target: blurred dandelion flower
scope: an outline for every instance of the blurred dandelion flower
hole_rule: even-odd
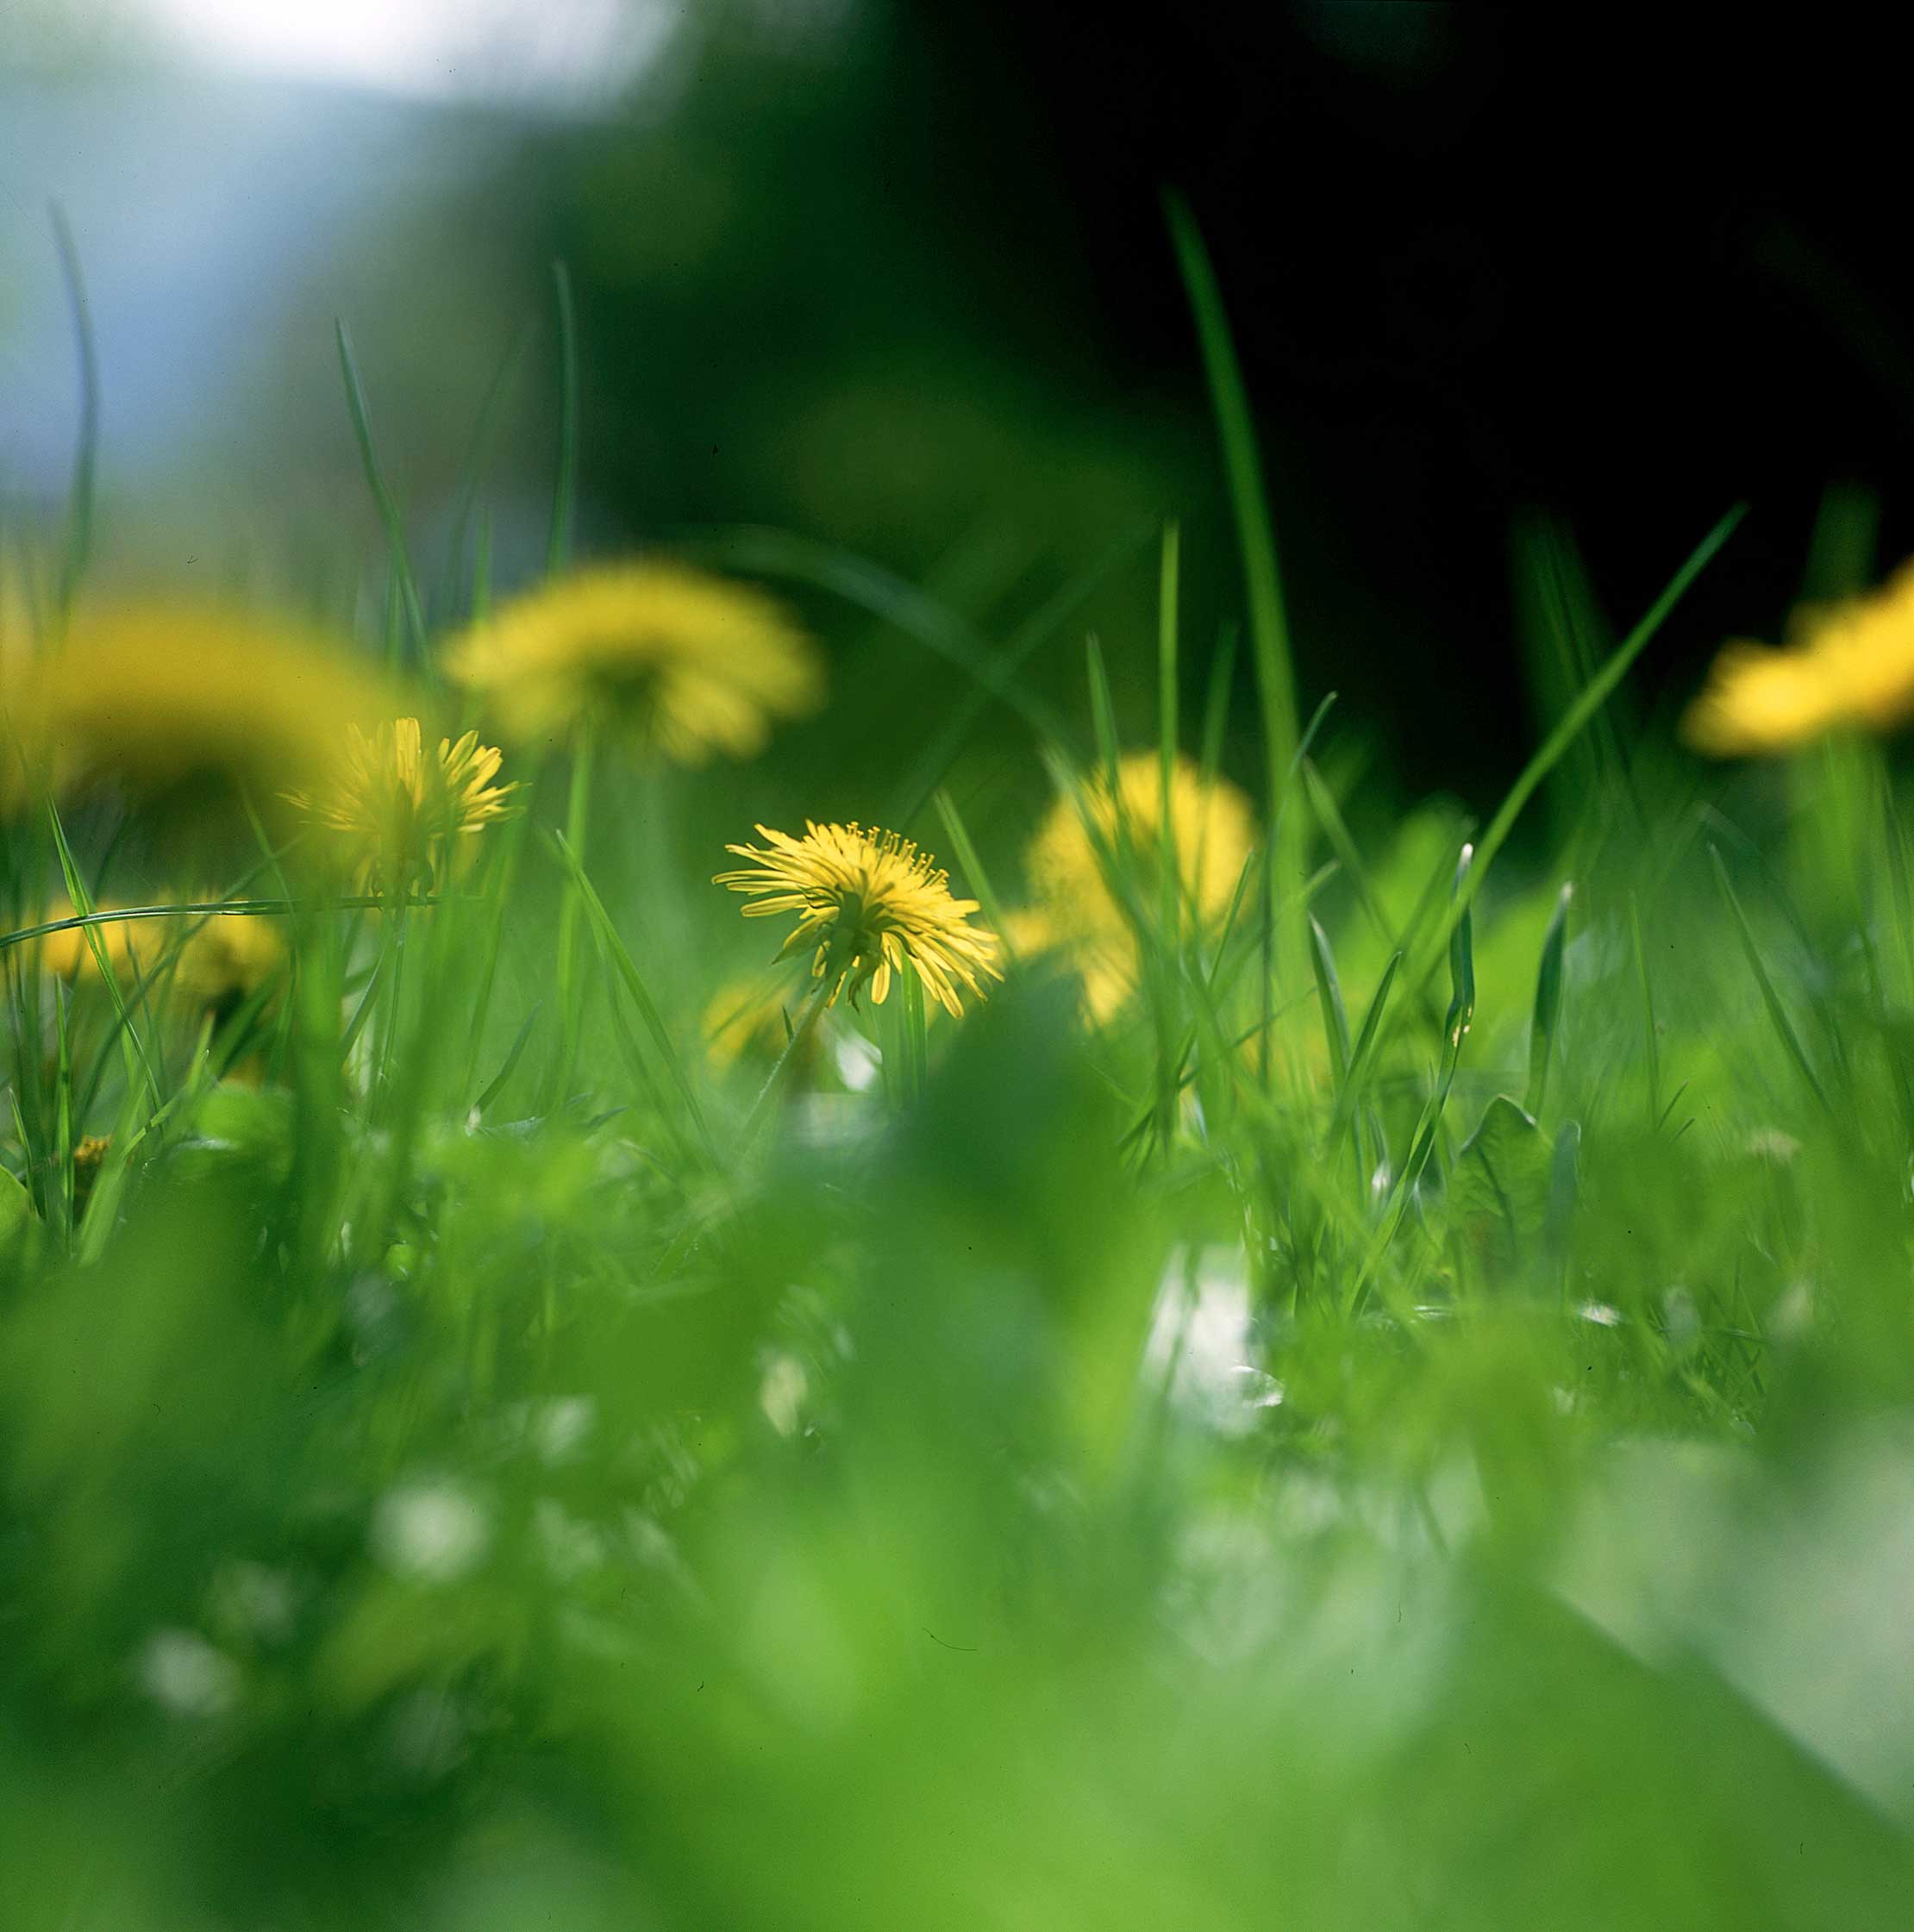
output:
[[[480,745],[475,731],[440,741],[435,753],[428,753],[418,718],[402,717],[381,725],[372,735],[348,725],[342,749],[325,779],[309,791],[290,791],[284,795],[310,823],[332,836],[355,876],[371,891],[409,891],[441,878],[455,855],[489,824],[506,816],[513,785],[493,785],[502,760],[498,749]]]
[[[111,1147],[111,1135],[86,1135],[77,1141],[72,1150],[73,1186],[72,1212],[76,1222],[83,1218]]]
[[[284,939],[270,919],[247,914],[180,915],[136,919],[102,918],[93,926],[115,979],[129,986],[172,964],[170,994],[181,1007],[224,1018],[283,967],[287,956]],[[43,969],[81,986],[97,980],[100,967],[84,928],[72,927],[45,935],[40,943]],[[48,908],[48,920],[75,917],[72,905],[61,903]],[[99,907],[102,913],[122,909]]]
[[[160,934],[140,928],[155,926],[160,922],[101,917],[91,926],[116,978],[131,982],[151,965],[163,948]],[[98,961],[86,928],[76,925],[47,934],[38,941],[41,969],[57,978],[76,982],[98,975]],[[48,923],[78,917],[77,908],[64,899],[49,904],[45,916]],[[102,905],[95,908],[97,914],[109,914],[122,909]]]
[[[1746,641],[1731,642],[1718,653],[1704,689],[1683,716],[1682,735],[1692,747],[1714,757],[1777,753],[1845,726],[1884,732],[1914,718],[1914,562],[1872,595],[1802,612],[1796,621],[1796,642],[1780,649]]]
[[[737,977],[723,983],[705,1007],[702,1029],[707,1057],[714,1069],[722,1072],[747,1060],[773,1063],[795,1037],[782,983],[770,984],[760,974]],[[802,1042],[802,1057],[807,1068],[815,1063],[822,1048],[815,1030]]]
[[[1160,903],[1163,859],[1163,797],[1160,755],[1148,752],[1128,754],[1118,764],[1116,788],[1101,777],[1054,804],[1028,850],[1027,870],[1034,900],[1010,935],[1021,951],[1054,950],[1066,956],[1083,983],[1085,1009],[1099,1023],[1114,1016],[1133,994],[1140,971],[1135,928],[1112,885],[1112,874],[1131,883],[1143,916],[1154,916]],[[1225,778],[1205,778],[1194,761],[1179,754],[1173,766],[1169,796],[1170,841],[1183,915],[1200,929],[1214,928],[1227,911],[1254,844],[1254,822],[1248,798]]]
[[[391,712],[391,697],[322,637],[279,620],[192,605],[142,603],[77,611],[62,649],[7,668],[0,703],[10,738],[0,777],[0,803],[20,803],[45,791],[59,796],[106,783],[152,797],[208,779],[233,783],[264,799],[322,772],[348,722]]]
[[[181,944],[174,966],[171,992],[178,1004],[222,1021],[284,969],[288,957],[285,939],[272,918],[242,914],[216,914],[199,918]]]
[[[812,977],[828,985],[827,1004],[848,990],[852,1001],[867,983],[874,1004],[885,1001],[895,973],[914,970],[929,994],[954,1016],[961,1014],[958,985],[981,999],[984,979],[1001,979],[997,935],[968,922],[978,903],[952,897],[947,874],[914,844],[896,834],[808,821],[801,839],[758,825],[770,849],[733,844],[726,849],[752,862],[751,868],[717,874],[713,882],[754,899],[742,909],[747,917],[797,913],[799,921],[779,957],[813,949]]]
[[[509,603],[453,642],[446,662],[453,678],[487,697],[505,731],[519,740],[557,737],[598,717],[681,764],[702,764],[714,753],[745,759],[764,748],[773,719],[805,715],[823,700],[823,672],[815,647],[782,607],[761,591],[669,563],[641,561],[599,566],[560,579]]]

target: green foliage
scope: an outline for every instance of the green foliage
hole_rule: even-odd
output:
[[[830,1008],[706,879],[751,818],[812,809],[771,769],[723,778],[645,769],[607,747],[527,778],[527,817],[488,829],[472,871],[405,904],[274,895],[219,901],[284,933],[284,972],[217,1010],[168,1000],[178,958],[122,986],[97,911],[131,861],[110,814],[9,827],[4,869],[8,1141],[0,1173],[0,1809],[9,1927],[949,1927],[1899,1926],[1914,1891],[1914,1687],[1903,1638],[1914,1349],[1907,1154],[1914,1131],[1914,923],[1897,781],[1870,747],[1834,747],[1700,802],[1664,747],[1591,747],[1581,809],[1524,849],[1517,823],[1729,528],[1722,525],[1618,650],[1598,664],[1570,616],[1568,551],[1543,546],[1560,652],[1552,733],[1480,841],[1441,803],[1371,835],[1326,707],[1296,744],[1271,549],[1251,546],[1252,630],[1271,762],[1228,910],[1206,917],[1164,823],[1093,825],[1087,779],[1149,745],[1168,798],[1179,743],[1177,531],[1154,561],[1154,716],[1131,720],[1093,645],[1080,721],[1058,718],[1019,679],[1056,610],[997,650],[933,593],[770,532],[736,539],[960,670],[973,700],[956,718],[892,718],[908,797],[991,922],[1015,928],[1023,848],[951,765],[986,714],[1003,760],[1054,773],[1111,902],[1123,997],[1092,1019],[1069,935],[1018,946],[1004,985],[955,1022],[905,975],[885,1008]],[[340,335],[404,635],[421,598]],[[1244,515],[1256,472],[1217,310],[1202,318]],[[729,1059],[703,1036],[714,996],[744,972],[770,1022]],[[46,901],[68,892],[92,969],[53,970]],[[1199,721],[1206,777],[1226,748],[1226,671]],[[569,401],[552,555],[571,541]]]

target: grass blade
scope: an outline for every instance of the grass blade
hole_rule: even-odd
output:
[[[423,663],[426,653],[426,628],[422,605],[406,550],[402,520],[378,462],[372,440],[366,394],[344,318],[335,318],[335,337],[347,401],[362,466],[387,539],[391,569],[398,588],[412,650],[418,662]]]
[[[63,209],[54,201],[49,210],[62,277],[71,309],[80,384],[80,409],[68,506],[66,535],[59,577],[59,610],[62,623],[72,608],[91,556],[99,434],[99,387],[96,345],[77,246]]]
[[[701,1104],[658,1008],[602,900],[562,833],[547,835],[547,839],[574,886],[604,956],[622,985],[651,1039],[659,1057],[683,1102],[698,1139],[709,1154],[716,1155]]]
[[[569,272],[562,260],[553,261],[552,272],[559,328],[560,382],[556,472],[547,558],[547,572],[557,574],[569,561],[572,547],[579,447],[579,373],[575,309]]]
[[[1744,910],[1730,881],[1718,849],[1711,842],[1708,847],[1719,885],[1731,913],[1745,954],[1756,979],[1767,1012],[1779,1038],[1820,1106],[1831,1115],[1832,1109],[1824,1089],[1805,1050],[1767,967]]]
[[[1573,885],[1565,882],[1544,935],[1532,1011],[1529,1073],[1523,1110],[1533,1118],[1539,1118],[1547,1087],[1553,1044],[1559,1029],[1563,980],[1563,957]]]
[[[1661,1076],[1658,1030],[1652,986],[1637,900],[1632,893],[1629,901],[1631,947],[1642,1009],[1644,1044],[1644,1065],[1647,1089],[1648,1115],[1651,1126],[1659,1125],[1664,1112],[1661,1097]]]

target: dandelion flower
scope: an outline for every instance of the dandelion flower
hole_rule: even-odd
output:
[[[92,927],[115,978],[131,984],[164,948],[159,934],[140,928],[158,925],[159,922],[100,918]],[[58,978],[75,982],[98,976],[98,961],[86,927],[69,926],[45,935],[38,943],[41,969]],[[48,923],[78,917],[77,908],[63,899],[47,906],[46,919]],[[104,915],[120,909],[99,905],[95,910]]]
[[[502,760],[499,750],[480,745],[475,731],[440,741],[435,753],[428,753],[418,718],[403,717],[382,725],[371,735],[350,725],[333,769],[314,789],[285,794],[306,819],[333,839],[359,878],[372,891],[407,891],[441,878],[457,850],[507,813],[512,786],[493,785]]]
[[[142,603],[77,611],[62,649],[7,668],[0,703],[10,739],[0,777],[0,803],[49,791],[58,796],[109,783],[149,797],[206,780],[234,784],[265,800],[322,772],[348,721],[391,714],[394,707],[378,684],[320,637],[280,621],[194,605]]]
[[[1000,979],[996,935],[968,922],[978,903],[952,897],[947,874],[913,843],[892,833],[808,821],[802,838],[757,826],[770,849],[733,844],[726,849],[752,862],[750,868],[718,874],[713,882],[752,897],[746,917],[797,913],[799,920],[779,956],[813,951],[812,977],[828,985],[827,1004],[848,991],[853,1000],[867,983],[874,1004],[885,1001],[894,976],[910,967],[929,995],[954,1016],[961,1015],[959,985],[981,999],[985,979]]]
[[[779,603],[759,591],[668,563],[639,561],[597,567],[557,580],[506,605],[453,644],[447,661],[452,677],[487,697],[504,729],[520,741],[555,737],[599,717],[679,763],[701,765],[714,753],[746,759],[764,748],[773,719],[802,716],[816,709],[823,696],[823,673],[814,646]]]
[[[111,1149],[111,1135],[86,1135],[78,1140],[72,1149],[73,1187],[72,1213],[76,1222],[83,1219],[91,1196]]]
[[[241,914],[216,914],[197,918],[181,945],[174,966],[171,991],[178,1004],[222,1021],[284,969],[288,954],[284,938],[272,918]]]
[[[1682,735],[1694,748],[1713,756],[1773,754],[1845,727],[1885,732],[1914,717],[1914,564],[1909,564],[1875,594],[1801,614],[1797,622],[1798,641],[1782,650],[1748,642],[1729,643],[1717,656],[1704,689],[1682,719]]]
[[[287,957],[284,940],[271,919],[251,914],[171,915],[135,919],[102,918],[93,926],[115,979],[128,988],[172,966],[169,991],[175,1003],[191,1011],[225,1017],[281,969]],[[44,970],[83,987],[97,982],[100,966],[84,928],[71,927],[46,935],[40,943]],[[76,916],[70,903],[50,906],[49,921]]]
[[[1112,1018],[1133,994],[1140,972],[1135,930],[1110,883],[1113,861],[1133,880],[1144,912],[1154,913],[1160,901],[1163,857],[1163,797],[1160,755],[1146,751],[1120,760],[1114,791],[1103,777],[1054,804],[1029,848],[1027,871],[1035,903],[1025,916],[1024,939],[1065,954],[1083,982],[1085,1008],[1098,1022]],[[1168,821],[1179,902],[1198,929],[1215,927],[1230,904],[1254,842],[1254,822],[1248,798],[1227,779],[1205,778],[1193,761],[1179,754],[1172,768]]]
[[[781,984],[767,983],[762,973],[728,979],[711,997],[704,1010],[703,1028],[706,1054],[714,1070],[722,1072],[747,1060],[773,1063],[795,1035]],[[817,1032],[812,1031],[803,1042],[802,1054],[807,1065],[816,1059],[820,1047]]]

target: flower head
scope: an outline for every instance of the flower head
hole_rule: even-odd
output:
[[[356,875],[372,890],[406,891],[441,877],[459,847],[508,812],[512,786],[493,785],[502,760],[499,750],[479,745],[476,732],[440,741],[435,753],[428,753],[418,718],[403,717],[381,725],[371,735],[349,725],[332,771],[310,790],[285,795],[310,822],[334,838]]]
[[[452,677],[489,699],[504,728],[520,740],[547,738],[570,731],[589,718],[604,717],[681,764],[703,764],[714,752],[742,759],[763,749],[773,719],[804,715],[822,701],[823,673],[814,646],[779,604],[759,591],[664,562],[628,562],[576,572],[509,603],[455,641],[447,660]]]
[[[1800,614],[1796,642],[1783,650],[1749,642],[1732,642],[1719,653],[1704,689],[1682,719],[1682,734],[1692,747],[1714,757],[1778,753],[1845,726],[1884,732],[1914,717],[1914,564],[1909,564],[1873,595]]]
[[[852,999],[866,983],[877,1004],[885,1001],[894,975],[910,967],[929,995],[954,1016],[961,1014],[959,985],[980,999],[984,979],[1001,978],[997,936],[968,921],[978,903],[952,897],[947,875],[910,841],[859,826],[808,822],[802,839],[758,825],[770,849],[733,844],[726,849],[752,862],[751,868],[717,874],[714,882],[754,897],[742,910],[747,917],[796,913],[799,921],[779,955],[813,950],[812,977],[828,982],[830,1003],[848,989]]]
[[[378,682],[319,637],[285,622],[195,605],[141,603],[78,610],[60,650],[5,667],[0,700],[8,742],[0,747],[0,802],[49,791],[59,796],[106,783],[152,797],[210,779],[249,790],[262,801],[323,771],[348,721],[391,713],[392,704]]]
[[[135,919],[103,917],[91,927],[114,979],[129,988],[172,967],[168,989],[172,1000],[184,1010],[223,1017],[280,969],[287,958],[285,942],[272,919],[247,913],[174,914]],[[40,942],[42,969],[84,988],[98,981],[100,966],[86,928],[75,926],[47,935]],[[74,917],[72,906],[59,903],[48,907],[49,920]],[[119,909],[103,906],[96,910],[105,915]]]
[[[1013,934],[1021,947],[1050,947],[1065,953],[1083,982],[1085,1003],[1093,1019],[1107,1020],[1123,1007],[1136,985],[1139,966],[1135,928],[1112,886],[1110,871],[1117,863],[1134,878],[1142,908],[1152,913],[1160,903],[1164,851],[1161,766],[1156,752],[1129,754],[1119,762],[1115,789],[1102,777],[1053,804],[1029,848],[1026,865],[1034,902]],[[1169,793],[1169,829],[1179,897],[1186,917],[1199,929],[1213,926],[1227,912],[1254,841],[1248,798],[1229,780],[1205,778],[1192,760],[1179,755],[1173,767]]]
[[[172,983],[172,997],[184,1007],[223,1019],[266,984],[286,964],[287,950],[283,935],[272,918],[242,914],[218,914],[196,917],[178,950]]]
[[[115,979],[131,984],[154,963],[164,948],[161,935],[154,929],[162,922],[125,920],[101,918],[91,927]],[[71,925],[46,935],[37,942],[41,969],[55,977],[77,982],[98,977],[98,961],[86,927]],[[46,920],[50,923],[78,916],[72,903],[61,899],[47,905]],[[94,910],[105,915],[119,909],[102,904]]]

